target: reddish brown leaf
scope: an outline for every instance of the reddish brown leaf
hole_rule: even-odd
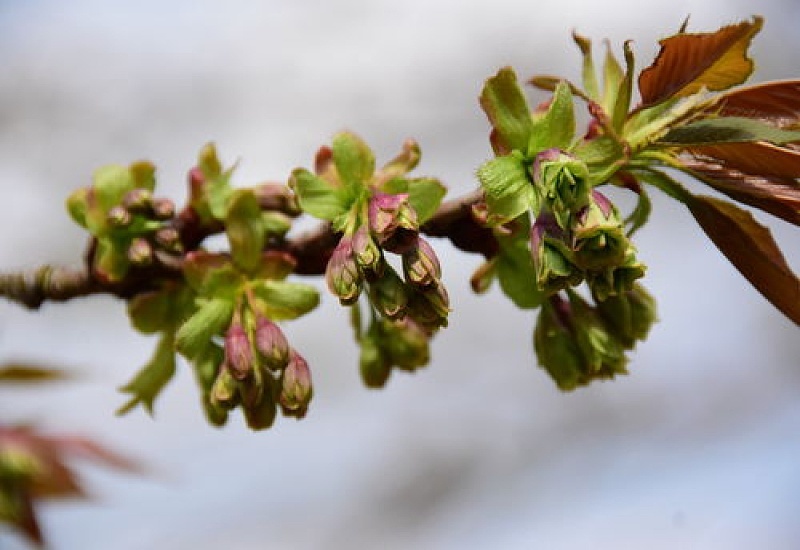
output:
[[[698,223],[719,249],[759,292],[791,320],[800,325],[800,282],[789,266],[768,229],[757,222],[751,214],[728,202],[705,196],[694,196],[687,204]]]
[[[721,116],[735,116],[759,119],[782,128],[800,124],[800,80],[792,80],[790,81],[775,81],[737,89],[722,95],[719,102]]]
[[[742,142],[713,145],[694,146],[686,150],[692,154],[701,158],[710,159],[721,164],[726,167],[740,171],[746,174],[761,176],[769,178],[781,178],[794,179],[800,177],[800,151],[784,146],[780,146],[765,142]]]
[[[736,170],[727,168],[719,164],[694,158],[684,158],[681,163],[690,170],[694,176],[710,186],[737,201],[760,209],[785,220],[795,225],[800,225],[800,187],[795,180],[784,178],[756,176],[745,174]]]
[[[735,25],[726,26],[713,33],[681,33],[660,41],[661,49],[654,63],[640,74],[639,85],[643,106],[653,105],[673,97],[683,97],[698,92],[704,87],[711,91],[720,91],[742,83],[749,77],[753,70],[753,61],[747,57],[747,50],[753,36],[761,29],[763,22],[762,17],[754,17],[752,21],[745,21]]]

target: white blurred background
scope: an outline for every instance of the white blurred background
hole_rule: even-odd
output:
[[[288,325],[288,334],[312,365],[317,396],[303,422],[281,419],[266,433],[249,432],[237,414],[222,431],[205,425],[190,371],[183,367],[156,404],[155,420],[138,410],[120,419],[112,413],[126,398],[115,391],[147,360],[155,342],[128,329],[123,303],[102,297],[45,306],[36,314],[0,301],[0,361],[27,360],[69,367],[83,376],[75,383],[31,389],[0,389],[1,421],[34,421],[49,429],[85,433],[146,462],[151,473],[141,478],[82,468],[95,501],[44,506],[45,530],[55,550],[455,548],[800,548],[800,344],[795,327],[762,299],[710,244],[683,209],[657,196],[652,222],[635,239],[649,270],[645,283],[659,299],[661,321],[631,358],[631,376],[562,395],[535,362],[531,342],[534,314],[517,311],[495,290],[480,298],[471,295],[467,278],[480,261],[437,241],[454,309],[450,327],[434,340],[432,364],[415,375],[395,374],[383,392],[363,389],[345,314],[327,294],[316,313]],[[650,63],[659,38],[673,33],[690,14],[690,30],[710,30],[761,12],[767,24],[753,46],[758,80],[800,77],[800,5],[793,1],[673,0],[668,2],[475,0],[192,2],[3,1],[0,8],[0,269],[79,261],[85,236],[67,217],[62,201],[72,189],[87,184],[95,167],[147,158],[158,165],[160,194],[183,201],[185,174],[203,143],[214,139],[225,162],[241,161],[235,180],[242,185],[285,178],[295,166],[310,166],[316,148],[345,127],[362,135],[383,161],[393,156],[407,136],[418,139],[424,154],[418,173],[440,176],[455,195],[474,189],[474,169],[489,156],[486,121],[476,102],[483,80],[504,65],[513,65],[521,76],[550,72],[577,79],[580,57],[569,36],[572,29],[595,39],[598,57],[604,36],[617,48],[632,37],[640,68]],[[792,265],[800,266],[796,228],[761,215],[773,228]],[[22,548],[19,538],[0,530],[0,548]]]

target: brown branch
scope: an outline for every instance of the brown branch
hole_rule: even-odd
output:
[[[151,266],[131,269],[121,282],[109,282],[98,279],[90,272],[91,261],[87,261],[84,267],[42,266],[33,270],[17,273],[0,273],[0,296],[31,309],[37,309],[46,301],[60,302],[95,294],[110,294],[124,299],[154,288],[158,282],[177,279],[181,276],[180,257],[156,254],[156,260]],[[483,198],[479,190],[462,197],[444,202],[437,211],[420,229],[426,236],[449,238],[456,247],[466,252],[477,253],[490,257],[497,253],[497,243],[491,231],[474,219],[472,207]],[[268,243],[267,249],[288,251],[297,261],[295,272],[300,275],[322,275],[339,237],[327,222],[297,236]],[[178,232],[185,251],[194,250],[209,236],[224,231],[224,227],[220,222],[203,223],[191,207],[186,207],[173,219],[172,225]],[[255,188],[262,209],[282,212],[293,217],[299,214],[297,206],[285,186],[266,184]],[[89,246],[88,257],[92,255],[94,246]]]

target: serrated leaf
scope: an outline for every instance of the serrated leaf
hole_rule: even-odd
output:
[[[230,198],[226,214],[225,225],[227,235],[231,250],[231,255],[235,264],[244,271],[249,273],[255,270],[260,264],[262,251],[266,238],[261,210],[257,199],[252,189],[238,189]]]
[[[345,191],[316,176],[307,170],[300,168],[293,171],[290,179],[289,184],[296,194],[301,209],[305,212],[318,218],[331,221],[347,212],[351,205],[352,200]]]
[[[174,375],[176,366],[175,357],[175,350],[173,344],[173,337],[171,333],[165,333],[159,341],[155,353],[151,359],[128,384],[120,388],[120,392],[132,394],[132,398],[116,412],[117,416],[125,414],[141,403],[149,415],[153,413],[153,403],[162,390]]]
[[[800,131],[786,130],[772,126],[756,120],[739,117],[722,117],[701,120],[671,129],[666,135],[659,139],[658,143],[689,146],[696,145],[737,143],[762,141],[777,144],[783,144],[800,140]]]
[[[681,33],[660,41],[661,49],[654,63],[640,74],[639,87],[644,107],[658,103],[672,97],[683,97],[694,94],[704,88],[710,91],[720,91],[742,83],[749,77],[753,70],[753,62],[747,55],[747,50],[754,35],[759,32],[763,24],[762,17],[754,17],[752,21],[745,21],[735,25],[726,26],[713,33]]]
[[[717,102],[718,114],[722,116],[736,116],[757,119],[779,127],[796,126],[800,121],[800,80],[777,81],[741,88],[727,92],[720,97]]]
[[[275,321],[290,320],[295,319],[311,311],[319,305],[319,294],[317,289],[307,284],[284,281],[265,280],[254,284],[253,288],[257,298],[262,299],[266,307],[266,316]]]
[[[375,171],[375,160],[373,152],[361,138],[351,132],[342,132],[335,135],[332,142],[333,161],[340,179],[350,194],[354,195],[369,183]]]
[[[691,212],[701,227],[719,249],[756,289],[795,324],[800,324],[800,281],[790,268],[768,229],[757,222],[751,214],[725,201],[705,196],[695,196],[687,204]]]
[[[499,70],[495,76],[487,80],[480,96],[480,104],[496,133],[497,139],[506,149],[526,152],[533,127],[531,117],[530,109],[521,89],[514,71],[509,66]]]
[[[713,159],[726,167],[735,169],[749,175],[794,179],[800,177],[800,151],[791,148],[779,146],[764,142],[756,142],[752,143],[732,143],[721,145],[706,145],[689,147],[687,151],[693,155],[706,159]]]
[[[232,299],[215,297],[202,302],[197,311],[181,324],[176,334],[175,347],[181,354],[190,359],[197,357],[210,344],[213,337],[223,332],[229,326],[234,310],[234,303]]]
[[[795,225],[800,225],[800,187],[795,179],[761,176],[745,174],[734,169],[727,168],[720,164],[700,159],[682,159],[682,163],[692,175],[718,191],[737,201],[760,209],[785,220]]]
[[[491,223],[501,224],[516,218],[536,205],[536,196],[532,184],[528,178],[528,172],[521,155],[513,154],[507,156],[497,157],[486,162],[477,170],[477,175],[485,194]]]
[[[529,157],[533,156],[544,149],[555,148],[566,150],[572,143],[575,132],[575,123],[573,103],[573,99],[569,83],[561,80],[554,91],[552,100],[546,112],[534,120],[530,139],[526,149]]]

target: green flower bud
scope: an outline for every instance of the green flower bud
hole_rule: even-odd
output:
[[[576,342],[585,361],[584,368],[589,379],[604,378],[612,378],[617,374],[627,374],[626,366],[627,360],[622,343],[603,320],[596,310],[587,304],[584,299],[573,292],[570,296],[570,301],[572,326]]]
[[[589,170],[584,162],[558,149],[546,149],[538,154],[531,168],[534,182],[544,198],[547,206],[552,211],[559,226],[566,230],[569,226],[569,219],[572,214],[576,213],[589,204],[590,198]]]
[[[560,389],[566,391],[570,391],[587,382],[584,365],[584,359],[569,325],[570,308],[568,303],[563,301],[560,297],[555,296],[550,300],[546,300],[541,307],[533,337],[535,351],[539,362],[539,366],[545,369]]]
[[[450,310],[449,305],[449,297],[445,287],[439,280],[435,284],[423,289],[417,289],[410,296],[407,308],[408,315],[417,323],[426,330],[433,331],[446,326]]]
[[[441,279],[441,269],[440,264],[435,252],[426,240],[421,237],[417,239],[417,245],[402,255],[403,268],[406,280],[411,283],[420,286],[430,286]]]
[[[587,273],[587,281],[596,299],[602,301],[609,297],[632,289],[636,280],[644,276],[646,268],[642,263],[637,260],[634,246],[630,245],[627,250],[623,261],[620,265],[607,268],[601,271]]]
[[[342,305],[349,305],[355,303],[361,293],[362,283],[362,276],[358,268],[353,250],[351,238],[344,236],[339,242],[327,264],[325,276],[327,285],[330,291],[339,298]]]
[[[366,387],[375,389],[382,388],[386,383],[391,372],[391,364],[377,341],[377,334],[368,334],[360,340],[359,370],[363,382]]]
[[[651,327],[657,319],[655,300],[641,284],[634,284],[632,289],[620,293],[598,302],[597,309],[609,327],[615,334],[626,349],[632,349],[637,341],[644,341]]]
[[[369,285],[369,299],[373,306],[384,316],[391,319],[397,319],[405,315],[405,310],[408,299],[404,283],[397,274],[392,267],[387,265],[382,276]]]
[[[381,320],[381,341],[389,362],[404,370],[412,371],[427,364],[430,358],[429,347],[429,335],[416,323],[408,317],[399,321]]]
[[[313,390],[310,371],[306,360],[292,348],[290,352],[290,358],[282,377],[282,386],[279,398],[279,402],[284,416],[292,416],[299,419],[304,417],[307,412],[308,405],[313,395]]]
[[[566,236],[551,214],[543,213],[537,219],[531,230],[531,251],[534,270],[536,274],[536,283],[539,290],[549,295],[580,283],[583,278],[583,273],[573,262],[573,254],[565,240]]]
[[[592,191],[592,201],[573,218],[572,231],[575,264],[586,270],[598,270],[619,265],[623,260],[630,244],[625,232],[624,225],[615,206],[603,195],[596,191]]]
[[[219,373],[211,389],[210,398],[212,403],[226,409],[233,409],[239,402],[239,394],[238,392],[239,384],[233,376],[229,368],[221,368]]]
[[[288,342],[284,334],[276,324],[265,317],[259,316],[256,321],[256,328],[255,337],[256,347],[263,357],[265,362],[266,366],[272,370],[277,371],[284,369],[289,361],[290,351]]]
[[[257,391],[258,400],[248,400],[246,406],[243,402],[242,408],[248,427],[254,430],[262,430],[267,429],[272,426],[277,414],[277,409],[275,401],[271,391]]]
[[[367,279],[371,280],[381,275],[385,265],[384,259],[380,249],[370,235],[368,228],[362,225],[354,234],[352,238],[352,247],[356,262]]]

